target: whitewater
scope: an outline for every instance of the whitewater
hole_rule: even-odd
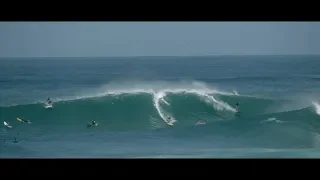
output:
[[[21,157],[87,157],[170,158],[189,157],[200,158],[215,157],[219,158],[232,157],[319,157],[320,109],[319,93],[320,89],[318,56],[288,56],[284,57],[272,56],[228,56],[224,57],[192,57],[120,58],[114,59],[110,58],[46,59],[0,59],[0,119],[10,124],[13,128],[8,128],[3,125],[0,135],[0,158]],[[53,108],[47,110],[44,106],[48,96],[53,102]],[[17,118],[29,119],[33,124],[20,123]],[[86,127],[93,120],[99,123],[97,127]],[[173,127],[167,125],[168,117],[172,118]],[[240,112],[236,112],[236,103],[239,103]],[[295,68],[303,65],[304,69]],[[18,143],[12,141],[17,137]]]

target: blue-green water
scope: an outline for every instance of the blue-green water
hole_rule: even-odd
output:
[[[0,120],[12,124],[11,130],[2,125],[0,136],[0,158],[23,157],[76,157],[177,158],[275,157],[320,157],[320,101],[320,56],[218,56],[214,57],[159,57],[95,58],[30,58],[0,59]],[[53,109],[44,109],[44,103],[49,96],[54,101]],[[33,124],[25,124],[17,121],[17,117],[30,120]],[[174,126],[168,126],[165,122],[169,115],[174,121]],[[87,128],[87,124],[93,119],[100,125]],[[240,113],[236,113],[235,105],[238,101]],[[13,138],[17,138],[18,143],[13,143]],[[206,124],[197,125],[198,121]]]

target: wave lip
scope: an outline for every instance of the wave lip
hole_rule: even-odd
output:
[[[212,88],[207,84],[203,82],[195,81],[166,82],[167,81],[144,82],[138,81],[131,81],[127,82],[121,82],[123,83],[116,82],[112,82],[102,86],[100,88],[87,90],[77,95],[72,97],[72,96],[61,98],[51,99],[57,102],[61,101],[65,101],[83,99],[107,96],[113,95],[130,94],[139,94],[146,93],[150,94],[165,93],[187,93],[210,94],[216,94],[233,95],[233,93],[226,92],[217,90],[216,88]]]
[[[262,123],[271,122],[281,123],[285,123],[287,121],[283,121],[276,119],[278,118],[271,117],[273,118],[269,118],[265,120],[264,119],[261,123],[260,121],[261,125]]]
[[[142,94],[146,93],[150,94],[165,93],[165,94],[172,93],[187,93],[210,94],[216,94],[233,95],[233,93],[218,90],[203,82],[197,81],[180,81],[176,82],[160,81],[145,82],[145,81],[122,81],[120,82],[111,82],[107,84],[101,86],[97,88],[93,88],[76,90],[70,94],[69,93],[70,91],[64,95],[58,97],[54,97],[54,94],[50,97],[53,102],[63,102],[68,101],[88,99],[95,98],[99,98],[107,96],[116,96],[124,94]],[[39,97],[36,99],[29,100],[22,102],[16,102],[13,104],[4,104],[0,107],[6,107],[22,105],[34,104],[45,103],[47,96],[43,97]]]
[[[314,107],[317,114],[320,115],[320,104],[316,102],[313,102]]]

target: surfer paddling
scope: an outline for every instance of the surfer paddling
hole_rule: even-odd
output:
[[[18,120],[25,123],[30,124],[31,124],[31,121],[22,119],[23,118],[17,118],[17,120]]]

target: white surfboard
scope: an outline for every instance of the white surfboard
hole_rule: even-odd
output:
[[[46,104],[45,107],[46,108],[52,108],[54,107],[50,104]]]
[[[12,128],[12,126],[11,126],[6,122],[4,120],[4,125],[9,128]]]
[[[173,120],[169,120],[171,121],[164,121],[168,124],[167,125],[171,126],[175,125],[173,124]]]
[[[173,126],[173,123],[172,122],[168,122],[167,123],[169,126]]]

